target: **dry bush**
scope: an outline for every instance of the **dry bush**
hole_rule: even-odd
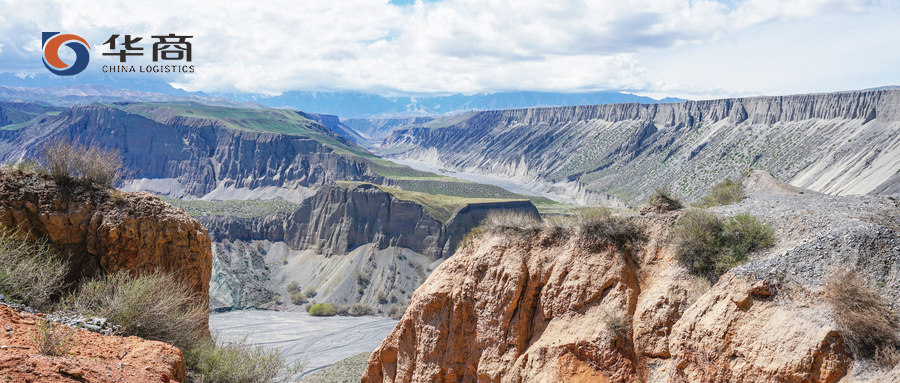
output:
[[[301,364],[288,364],[280,349],[268,349],[261,346],[248,345],[246,337],[235,341],[225,342],[221,345],[216,345],[214,341],[203,342],[185,352],[185,360],[188,370],[186,382],[199,383],[260,383],[293,382],[305,367]]]
[[[684,207],[683,204],[666,185],[655,189],[653,194],[648,199],[647,203],[658,211],[671,211],[680,209]]]
[[[387,312],[388,316],[392,318],[392,319],[399,320],[404,314],[406,310],[406,306],[401,307],[396,305],[391,305],[388,310]]]
[[[189,348],[206,335],[205,325],[208,319],[208,307],[189,286],[168,273],[155,272],[133,276],[123,270],[116,273],[95,279],[83,284],[77,292],[64,301],[64,311],[107,318],[115,325],[121,326],[120,334],[161,341],[172,344],[183,349]]]
[[[625,334],[627,325],[627,321],[624,313],[620,310],[604,310],[603,324],[607,331],[615,338],[619,337]]]
[[[847,271],[836,271],[827,281],[825,287],[826,298],[833,307],[836,324],[849,348],[856,358],[866,358],[871,359],[883,366],[888,367],[895,366],[900,359],[900,339],[897,335],[898,323],[896,315],[887,308],[876,293],[866,285],[860,274],[855,270]]]
[[[349,308],[348,313],[351,316],[356,316],[373,315],[375,311],[369,304],[361,303],[355,303]]]
[[[38,351],[41,355],[56,356],[64,356],[71,348],[73,344],[72,341],[76,331],[72,328],[64,325],[58,324],[46,319],[38,319],[30,338],[32,344]]]
[[[62,140],[55,140],[43,148],[43,160],[45,171],[58,180],[80,180],[97,183],[104,185],[110,185],[124,176],[122,169],[124,160],[117,150],[107,150],[96,147],[90,147]]]
[[[293,294],[299,292],[300,289],[299,282],[293,280],[286,286],[286,290],[290,293]]]
[[[317,294],[317,290],[313,287],[307,287],[307,288],[303,290],[303,294],[308,298],[314,298]]]
[[[579,229],[585,242],[582,245],[595,251],[600,250],[603,246],[610,244],[623,249],[634,243],[641,241],[645,236],[643,230],[632,217],[614,216],[608,208],[601,207],[580,210],[575,214],[574,223]]]
[[[30,241],[24,233],[0,227],[0,291],[12,299],[41,310],[48,310],[65,286],[65,279],[69,266],[67,261],[61,258],[46,240]]]
[[[292,294],[291,293],[290,299],[293,305],[301,305],[308,302],[308,297],[304,294],[301,292],[297,292]]]
[[[503,232],[508,231],[533,234],[541,230],[543,227],[540,217],[533,214],[511,210],[501,210],[489,213],[482,222],[481,225],[484,229],[494,232]]]

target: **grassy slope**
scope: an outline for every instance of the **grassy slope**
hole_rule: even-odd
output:
[[[197,217],[211,215],[228,216],[232,216],[240,218],[261,217],[278,212],[292,212],[297,209],[299,205],[291,202],[280,200],[237,200],[215,201],[193,200],[185,200],[160,196],[163,200],[175,206],[183,209],[192,216]]]
[[[398,199],[415,202],[423,206],[423,209],[430,215],[441,222],[446,223],[456,211],[465,206],[474,203],[513,201],[517,199],[487,198],[463,197],[424,193],[405,190],[379,185],[374,185],[383,191],[391,194]],[[342,187],[349,188],[365,183],[359,182],[340,181],[336,183]]]

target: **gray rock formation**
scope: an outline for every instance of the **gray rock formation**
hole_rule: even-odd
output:
[[[334,148],[311,136],[234,129],[219,120],[165,114],[165,107],[152,111],[151,118],[109,106],[94,104],[69,108],[54,117],[46,117],[21,129],[0,132],[0,160],[7,161],[25,157],[37,157],[44,145],[54,139],[62,139],[119,150],[124,157],[126,168],[133,172],[133,180],[125,185],[125,190],[147,190],[168,196],[219,199],[258,197],[253,192],[268,191],[270,195],[296,200],[303,199],[302,191],[336,180],[355,180],[379,182],[382,178],[369,171],[367,164],[358,157],[337,153]],[[310,123],[314,133],[346,148],[356,147],[320,124]]]
[[[526,109],[470,113],[441,123],[396,130],[383,140],[379,153],[391,157],[425,161],[451,170],[494,175],[518,180],[546,190],[554,188],[582,201],[590,202],[592,193],[609,193],[631,202],[640,202],[656,187],[667,184],[690,200],[696,199],[724,177],[738,178],[750,168],[764,169],[793,185],[831,194],[864,194],[873,190],[900,168],[900,90],[874,90],[856,92],[696,101],[667,104],[626,104]]]
[[[445,224],[431,216],[417,203],[398,199],[374,186],[363,184],[350,189],[326,185],[291,213],[276,213],[261,217],[242,218],[221,216],[198,217],[208,229],[213,240],[214,266],[210,292],[219,306],[234,307],[260,306],[267,303],[291,281],[296,280],[304,287],[313,287],[320,291],[317,300],[348,304],[362,302],[386,308],[402,298],[406,300],[424,279],[432,264],[452,255],[459,241],[492,211],[511,210],[537,215],[537,210],[528,200],[490,203],[474,203],[463,207]]]

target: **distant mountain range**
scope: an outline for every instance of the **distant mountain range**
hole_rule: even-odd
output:
[[[665,98],[661,100],[614,91],[605,91],[581,93],[531,92],[527,91],[468,95],[458,94],[446,96],[411,97],[387,97],[355,92],[312,92],[290,91],[277,96],[269,96],[246,94],[221,94],[217,96],[242,101],[255,102],[272,107],[297,109],[316,113],[336,115],[342,118],[364,118],[407,117],[441,115],[446,115],[469,111],[513,109],[552,106],[569,106],[626,103],[654,104],[685,101],[677,98]]]
[[[527,91],[468,95],[459,94],[451,95],[414,97],[410,96],[390,97],[358,92],[323,92],[289,91],[277,96],[247,93],[219,93],[189,92],[175,88],[163,81],[119,76],[81,75],[66,77],[50,75],[27,75],[0,73],[0,87],[54,89],[40,92],[33,97],[20,93],[16,94],[8,88],[2,91],[0,97],[7,100],[41,101],[62,106],[95,102],[112,102],[116,101],[147,102],[193,101],[209,105],[224,106],[289,108],[317,114],[334,115],[343,118],[390,118],[447,115],[470,111],[512,109],[553,106],[569,106],[626,103],[652,104],[685,101],[677,98],[665,98],[660,100],[616,91],[605,91],[581,93],[534,92]]]

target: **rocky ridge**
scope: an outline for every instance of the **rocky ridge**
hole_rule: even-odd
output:
[[[227,119],[215,119],[180,115],[163,106],[124,105],[120,107],[92,104],[87,106],[75,106],[63,111],[56,116],[44,117],[20,129],[2,131],[0,135],[1,160],[8,161],[38,156],[43,145],[55,139],[61,139],[118,150],[123,155],[126,168],[133,172],[131,179],[124,186],[124,190],[144,190],[177,198],[232,199],[279,197],[297,202],[312,193],[312,189],[335,180],[381,181],[381,177],[371,172],[365,162],[351,155],[337,153],[336,147],[352,148],[353,144],[323,126],[311,121],[306,125],[311,132],[305,135],[240,129],[228,125]],[[258,110],[254,115],[257,119],[267,116]]]
[[[894,307],[900,292],[900,204],[890,196],[827,196],[773,182],[764,172],[752,172],[746,183],[752,186],[748,196],[738,204],[713,209],[720,216],[749,212],[772,224],[776,231],[777,246],[753,255],[749,261],[725,274],[711,287],[692,275],[675,259],[667,233],[683,211],[645,214],[639,218],[648,238],[628,251],[612,246],[584,247],[594,240],[581,233],[562,239],[547,231],[533,235],[491,234],[481,236],[436,269],[416,293],[400,323],[370,358],[363,382],[485,381],[654,382],[785,382],[890,381],[900,368],[889,371],[851,354],[834,319],[836,314],[823,295],[825,281],[838,270],[857,269],[886,304]]]
[[[360,302],[381,306],[398,303],[389,296],[407,297],[420,284],[431,264],[450,256],[464,235],[483,220],[490,211],[511,210],[537,215],[537,209],[528,201],[512,201],[470,204],[460,209],[445,223],[428,214],[419,203],[399,199],[373,185],[363,184],[348,188],[325,186],[290,213],[280,212],[260,217],[207,216],[198,218],[209,229],[217,259],[213,266],[213,296],[226,306],[239,307],[256,306],[267,302],[289,282],[295,279],[304,287],[313,287],[319,290],[318,300],[352,304]]]
[[[107,187],[75,182],[58,182],[45,175],[3,170],[0,174],[0,225],[20,230],[36,238],[46,238],[53,247],[69,258],[71,267],[66,281],[72,282],[121,270],[140,272],[158,270],[174,273],[191,284],[202,300],[208,298],[211,263],[210,239],[205,228],[197,221],[182,211],[145,192],[123,192]]]
[[[594,203],[599,195],[611,194],[633,204],[639,203],[656,187],[667,184],[690,199],[708,192],[711,185],[726,177],[738,177],[749,168],[763,169],[793,185],[831,194],[862,194],[891,185],[880,185],[900,169],[900,133],[900,90],[865,91],[770,97],[757,97],[662,104],[625,104],[523,109],[469,113],[439,122],[423,123],[396,130],[385,138],[377,152],[388,157],[417,160],[456,171],[494,175],[518,180],[536,190],[551,191],[574,198],[583,203]]]

